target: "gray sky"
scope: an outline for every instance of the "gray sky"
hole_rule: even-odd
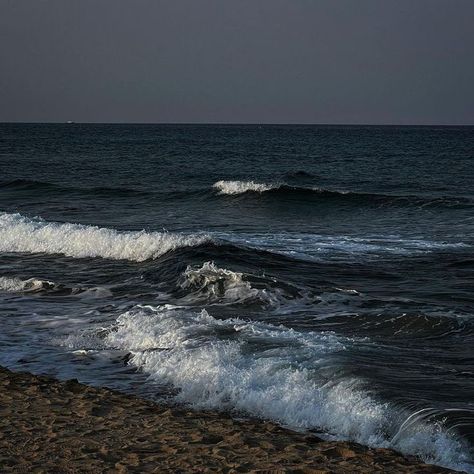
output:
[[[179,122],[321,123],[474,124],[474,0],[85,0],[0,0],[0,121]]]

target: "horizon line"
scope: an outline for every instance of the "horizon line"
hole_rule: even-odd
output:
[[[68,125],[155,125],[208,126],[302,126],[330,126],[353,127],[473,127],[474,123],[471,124],[467,123],[460,124],[446,123],[341,123],[307,122],[139,122],[113,121],[115,122],[93,121],[17,121],[0,121],[0,125],[9,124]]]

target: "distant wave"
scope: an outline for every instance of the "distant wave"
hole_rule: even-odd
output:
[[[225,195],[237,195],[247,193],[265,193],[270,192],[273,194],[278,194],[306,193],[310,194],[315,193],[348,194],[348,192],[342,191],[329,191],[321,188],[313,187],[303,187],[293,186],[282,183],[260,183],[253,181],[225,181],[221,180],[214,183],[213,188],[218,191],[218,194]]]
[[[75,258],[98,257],[119,260],[123,259],[139,262],[156,258],[178,248],[200,245],[211,240],[209,236],[203,235],[191,235],[140,231],[134,232],[122,232],[112,229],[77,224],[48,222],[41,219],[31,219],[18,214],[2,213],[0,217],[0,252],[11,252],[61,254]]]
[[[214,183],[211,188],[197,188],[190,190],[182,189],[168,190],[138,189],[119,187],[95,187],[89,188],[24,179],[18,179],[0,182],[0,190],[20,192],[48,191],[48,193],[69,194],[100,198],[140,197],[182,201],[181,200],[201,198],[237,197],[246,195],[251,196],[265,195],[280,199],[295,198],[310,200],[324,201],[346,205],[373,205],[381,207],[386,206],[406,206],[442,208],[470,207],[474,205],[474,201],[466,197],[438,196],[396,195],[321,188],[322,187],[292,185],[285,182],[259,182],[252,180],[245,181],[233,180],[220,180]],[[308,177],[304,171],[293,172],[294,177]],[[291,180],[292,176],[285,176]]]
[[[285,183],[260,183],[253,181],[221,181],[214,183],[213,188],[218,191],[218,195],[241,195],[249,193],[260,194],[269,194],[280,197],[301,196],[307,198],[329,199],[331,200],[351,203],[371,203],[379,205],[413,205],[421,207],[430,206],[445,206],[450,207],[472,205],[472,200],[464,197],[454,197],[438,196],[430,197],[409,195],[405,196],[374,193],[362,193],[344,190],[333,190],[317,187],[292,186]]]
[[[469,468],[466,445],[438,424],[432,423],[421,413],[411,413],[400,407],[378,400],[365,388],[364,381],[339,370],[338,355],[359,341],[329,332],[302,332],[283,326],[235,318],[223,320],[212,317],[206,310],[196,311],[170,305],[158,306],[138,306],[123,314],[108,328],[88,329],[82,334],[72,334],[61,343],[72,350],[117,350],[130,352],[129,363],[148,374],[152,380],[161,385],[169,385],[177,389],[176,401],[183,402],[199,409],[234,410],[274,421],[298,429],[321,429],[340,438],[348,439],[372,446],[396,449],[404,453],[417,455],[426,461],[460,469]]]
[[[271,190],[276,188],[276,185],[269,184],[257,183],[253,181],[224,181],[222,180],[214,183],[213,188],[219,191],[220,194],[224,194],[231,195],[240,194],[248,192],[257,192],[259,193]]]

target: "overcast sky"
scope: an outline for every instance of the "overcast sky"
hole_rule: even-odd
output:
[[[327,123],[420,124],[474,124],[474,0],[102,0],[0,0],[0,121],[170,122]]]

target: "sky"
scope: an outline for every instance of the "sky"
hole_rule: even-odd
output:
[[[474,0],[107,0],[0,0],[0,121],[63,122],[232,123],[424,124],[474,124]]]

